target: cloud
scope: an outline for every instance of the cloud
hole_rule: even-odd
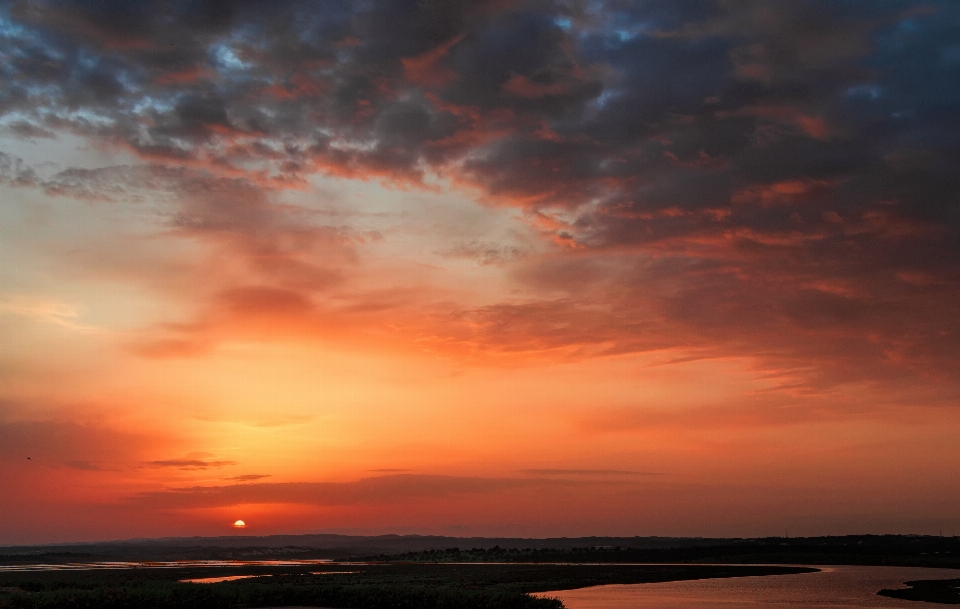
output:
[[[34,170],[28,166],[18,157],[0,151],[0,184],[8,184],[16,186],[34,186],[38,183],[38,178]]]
[[[508,263],[526,256],[528,252],[519,247],[490,242],[470,242],[456,244],[453,248],[439,253],[454,258],[463,258],[476,260],[479,264],[486,265]]]
[[[238,464],[234,461],[224,460],[179,459],[173,459],[171,460],[164,460],[148,461],[144,463],[147,467],[164,468],[175,468],[183,470],[203,470],[211,468],[219,468]]]
[[[31,318],[74,330],[84,332],[97,332],[98,328],[77,323],[76,319],[79,315],[78,308],[67,303],[48,299],[22,296],[16,296],[0,302],[0,313],[16,315]]]
[[[522,469],[521,473],[537,476],[551,476],[592,477],[596,476],[603,477],[660,476],[664,474],[660,473],[630,470],[606,469],[560,469],[537,468],[533,469]]]
[[[365,326],[376,294],[330,292],[351,282],[363,233],[318,222],[303,210],[277,204],[276,193],[305,186],[314,173],[380,181],[392,186],[428,188],[435,175],[477,194],[485,203],[515,207],[553,248],[546,257],[483,240],[455,243],[442,254],[505,267],[525,296],[491,303],[456,303],[440,313],[425,293],[386,305],[409,343],[467,353],[589,357],[663,349],[681,349],[755,357],[762,367],[806,368],[808,387],[933,377],[952,384],[960,357],[960,330],[952,313],[960,284],[960,216],[956,214],[958,63],[950,59],[960,13],[954,3],[901,1],[861,7],[815,0],[808,2],[602,3],[408,3],[292,2],[215,5],[147,3],[106,8],[80,2],[11,4],[4,36],[0,122],[27,137],[70,131],[138,154],[145,166],[65,171],[46,179],[10,155],[0,156],[0,181],[78,198],[125,201],[162,190],[173,201],[167,224],[178,236],[217,245],[243,261],[249,280],[204,290],[191,327],[156,326],[128,344],[133,352],[150,357],[186,357],[206,354],[230,334],[324,336]]]
[[[484,495],[549,486],[565,487],[575,483],[561,480],[550,481],[525,478],[492,478],[407,474],[394,474],[365,478],[351,482],[315,482],[259,483],[219,486],[186,487],[142,493],[128,499],[127,503],[138,507],[154,509],[184,509],[221,507],[251,503],[289,503],[328,506],[371,504],[386,504],[438,499],[459,496]]]
[[[236,482],[250,482],[272,476],[268,474],[247,474],[241,475],[228,477],[224,477],[223,480],[231,481]]]

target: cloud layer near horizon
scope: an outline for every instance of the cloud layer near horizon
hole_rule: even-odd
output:
[[[0,7],[0,190],[15,203],[6,212],[16,267],[0,307],[16,347],[3,356],[15,424],[49,424],[50,410],[109,412],[124,433],[163,412],[208,426],[222,420],[269,430],[344,425],[354,430],[352,450],[366,451],[376,441],[344,422],[362,402],[363,416],[398,422],[397,435],[438,444],[469,416],[511,417],[510,389],[484,400],[485,370],[514,368],[528,370],[516,393],[547,422],[580,438],[635,433],[652,444],[684,446],[688,433],[764,434],[770,429],[885,424],[955,426],[960,401],[960,11],[954,2],[11,2]],[[238,464],[264,474],[225,472],[238,481],[278,473],[229,451],[242,444],[242,433],[199,459],[183,456],[206,430],[180,436],[167,450],[135,455],[128,463],[152,463],[154,472],[210,472]],[[625,458],[606,456],[602,447],[584,448],[583,463],[545,458],[509,464],[524,471],[648,471]],[[477,389],[437,432],[432,415],[462,397],[448,379],[465,371]],[[408,468],[409,462],[350,460],[337,474]],[[277,362],[262,378],[222,364],[224,357]],[[360,379],[350,389],[330,389],[359,369],[383,371],[382,391]],[[314,379],[296,363],[326,356],[325,364],[350,372]],[[58,394],[36,380],[46,374],[69,375],[72,395]],[[448,449],[474,464],[485,451]],[[580,383],[568,392],[542,389],[543,383]],[[304,479],[322,479],[321,470],[296,470]],[[130,386],[106,370],[128,370]],[[579,367],[565,379],[558,366]],[[864,442],[883,442],[875,429]]]

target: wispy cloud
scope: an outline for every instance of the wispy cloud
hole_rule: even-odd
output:
[[[577,477],[581,476],[588,477],[596,476],[603,477],[611,476],[615,477],[648,476],[661,476],[665,474],[658,472],[654,472],[631,470],[605,469],[563,469],[535,468],[519,470],[522,473],[537,476],[566,476]]]
[[[173,459],[171,460],[164,460],[148,461],[144,463],[147,467],[164,468],[175,468],[185,470],[201,470],[236,465],[236,461],[219,460],[181,459]]]
[[[269,474],[246,474],[244,475],[233,476],[221,478],[224,480],[236,482],[249,482],[266,478],[272,476]]]

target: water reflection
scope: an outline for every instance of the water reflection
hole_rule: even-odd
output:
[[[319,571],[315,572],[311,571],[310,574],[313,575],[323,575],[346,574],[354,574],[359,572],[357,571]]]
[[[234,576],[212,577],[203,578],[185,579],[177,580],[182,583],[191,583],[208,584],[252,578],[261,577],[269,577],[269,575],[238,575]]]
[[[42,571],[117,569],[207,567],[236,567],[259,566],[306,566],[332,563],[332,559],[311,559],[309,560],[270,560],[254,561],[232,560],[194,560],[172,561],[123,561],[50,564],[43,563],[35,564],[0,565],[0,572],[19,572]]]
[[[823,571],[816,573],[756,577],[747,577],[644,584],[598,586],[589,588],[544,593],[539,595],[560,598],[568,609],[687,609],[694,606],[700,609],[731,609],[741,607],[753,609],[777,609],[802,607],[817,608],[857,608],[864,609],[897,607],[919,609],[926,606],[915,602],[878,596],[876,592],[885,588],[902,588],[905,581],[921,579],[946,579],[960,576],[959,570],[898,567],[868,567],[838,566],[834,567],[818,567]]]

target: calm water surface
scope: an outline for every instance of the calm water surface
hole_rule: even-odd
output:
[[[815,573],[757,577],[747,577],[629,585],[610,585],[538,594],[561,599],[568,609],[732,609],[743,607],[751,609],[812,608],[899,608],[925,609],[938,606],[878,596],[876,592],[885,588],[902,588],[905,581],[924,579],[948,579],[960,577],[960,570],[892,567],[817,566],[822,572]]]
[[[269,575],[239,575],[235,576],[211,577],[205,578],[183,579],[177,581],[183,583],[191,583],[208,584],[252,578],[263,577],[269,577]]]
[[[0,565],[0,573],[8,572],[54,571],[75,570],[79,571],[109,569],[180,568],[190,567],[194,568],[213,567],[276,566],[308,566],[332,563],[332,559],[306,559],[302,560],[262,560],[258,561],[244,560],[192,560],[170,561],[120,561],[69,563],[51,563]]]

